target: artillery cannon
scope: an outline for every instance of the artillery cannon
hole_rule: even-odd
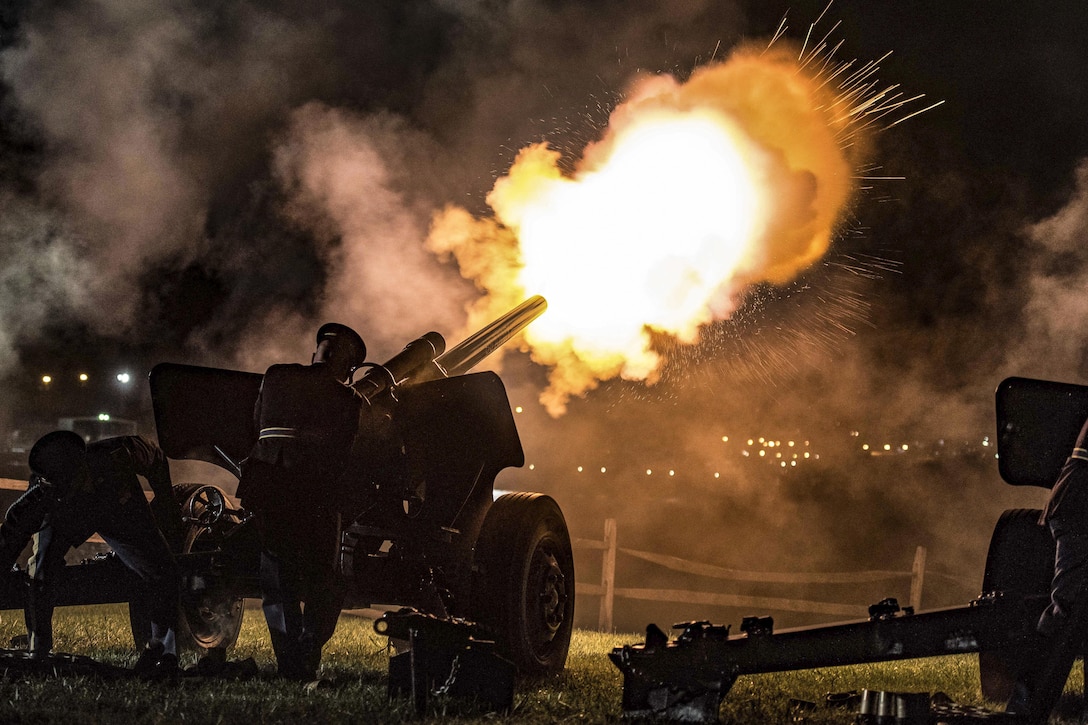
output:
[[[339,567],[347,592],[345,608],[389,605],[413,608],[425,614],[476,621],[523,675],[557,673],[565,664],[571,634],[575,591],[571,542],[563,514],[553,498],[539,493],[510,493],[495,497],[494,481],[501,469],[524,465],[524,454],[503,384],[495,373],[468,371],[529,324],[547,308],[543,297],[532,297],[448,351],[439,332],[426,333],[384,364],[370,366],[353,386],[366,401],[363,423],[335,501],[325,502],[342,516]],[[177,554],[182,577],[180,640],[201,649],[227,648],[236,640],[242,622],[244,597],[259,597],[259,541],[250,513],[234,506],[224,490],[215,485],[185,484],[174,488],[188,530]],[[252,418],[262,374],[163,362],[151,371],[150,384],[159,443],[169,458],[207,461],[237,476],[256,438]],[[72,579],[97,581],[93,597],[75,587],[64,587],[58,605],[129,600],[135,636],[142,632],[143,608],[123,566],[67,566]],[[0,589],[0,607],[22,607],[23,592],[15,585]],[[383,434],[375,438],[366,421],[383,420]]]
[[[737,634],[728,626],[699,621],[674,625],[679,634],[672,638],[654,624],[647,626],[645,642],[614,648],[609,656],[624,676],[622,704],[625,716],[693,722],[717,722],[720,705],[736,680],[742,675],[978,652],[982,694],[989,700],[1006,702],[1034,639],[1038,617],[1047,605],[1054,566],[1054,545],[1048,531],[1038,523],[1038,509],[1013,509],[1002,513],[993,532],[985,566],[982,595],[963,606],[919,612],[888,599],[870,607],[868,620],[776,631],[770,617],[745,617]],[[1088,387],[1016,377],[1004,380],[995,392],[999,473],[1010,484],[1051,488],[1088,414]],[[1055,701],[1065,684],[1065,671],[1056,666],[1053,677],[1039,685]],[[1084,622],[1071,639],[1076,652],[1085,653]]]

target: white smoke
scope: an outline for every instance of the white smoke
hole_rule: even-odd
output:
[[[80,254],[84,239],[69,229],[46,207],[5,191],[0,192],[0,256],[5,261],[0,270],[0,373],[16,360],[18,343],[37,338],[45,321],[62,309],[88,315],[96,314],[96,304],[91,290],[96,287],[95,267]],[[66,281],[60,285],[54,283],[57,279]]]
[[[83,299],[85,304],[56,306],[104,331],[127,327],[138,313],[140,273],[156,262],[199,239],[203,194],[183,161],[184,154],[177,148],[180,119],[165,99],[178,90],[176,80],[193,81],[189,73],[172,74],[180,50],[193,40],[191,24],[183,14],[143,6],[109,2],[79,6],[53,15],[45,25],[28,25],[19,44],[3,53],[2,74],[23,113],[40,133],[45,153],[35,180],[41,201],[40,214],[55,217],[46,223],[72,231],[50,238],[51,257],[56,260],[79,260],[83,274],[71,275],[70,262],[37,279],[39,293],[54,300]],[[41,267],[33,236],[19,242],[20,254],[4,258],[7,274],[25,274],[27,261]],[[22,230],[7,217],[4,223],[6,237],[20,234]]]
[[[52,314],[77,320],[99,335],[155,334],[143,294],[159,272],[195,264],[223,275],[227,293],[218,316],[202,321],[182,342],[199,354],[217,357],[224,344],[236,351],[239,328],[274,352],[279,343],[259,333],[274,324],[287,337],[331,315],[366,326],[380,347],[437,326],[457,327],[468,291],[418,249],[430,204],[464,200],[489,188],[503,146],[518,148],[525,138],[553,131],[571,109],[611,93],[641,66],[689,65],[737,33],[738,16],[732,5],[700,0],[631,9],[617,8],[611,19],[577,2],[454,3],[438,0],[395,9],[345,4],[320,8],[287,0],[260,6],[233,4],[212,8],[190,1],[148,5],[108,0],[27,11],[14,44],[0,51],[0,69],[12,110],[41,150],[28,177],[34,188],[32,204],[50,225],[70,231],[50,238],[54,258],[78,260],[81,272],[38,276],[39,295],[55,301]],[[279,223],[276,198],[288,193],[295,233],[314,236],[323,274],[301,265],[267,231]],[[6,278],[32,275],[23,254],[6,254],[2,264]],[[574,122],[583,138],[605,114],[599,107]],[[0,221],[9,240],[23,234],[10,217]],[[19,330],[4,320],[0,340],[12,340]],[[20,317],[26,330],[42,322],[29,311]],[[309,285],[318,304],[298,307]],[[331,188],[338,178],[358,185],[355,190]],[[247,214],[260,215],[260,227],[247,229]],[[283,330],[284,320],[299,317],[296,330]],[[15,308],[18,298],[4,296],[3,308]],[[260,350],[246,350],[240,359],[262,357]],[[266,175],[274,156],[277,177]],[[369,169],[350,170],[354,159]]]
[[[1034,250],[1030,272],[1029,297],[1025,305],[1024,323],[1027,333],[1009,355],[1009,369],[1014,374],[1081,383],[1088,382],[1088,329],[1084,324],[1088,309],[1088,223],[1088,159],[1077,167],[1075,188],[1071,197],[1056,213],[1027,227],[1024,234]]]
[[[276,176],[289,194],[288,214],[291,220],[313,233],[329,273],[320,306],[323,316],[358,326],[372,349],[395,353],[410,340],[432,329],[454,330],[461,324],[470,291],[455,270],[443,266],[423,246],[429,220],[435,209],[433,203],[413,196],[416,179],[432,177],[443,152],[428,136],[408,129],[402,120],[387,114],[359,116],[318,104],[307,104],[293,113],[287,135],[275,153]]]

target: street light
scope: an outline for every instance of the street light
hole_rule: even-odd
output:
[[[123,417],[127,417],[127,413],[129,409],[129,401],[132,386],[130,384],[132,377],[128,371],[117,372],[115,378],[118,384],[117,389],[117,401],[119,414]]]

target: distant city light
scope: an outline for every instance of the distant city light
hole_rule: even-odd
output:
[[[43,375],[41,379],[41,382],[45,385],[49,385],[52,381],[52,377],[49,375]]]
[[[89,378],[89,376],[85,373],[80,373],[78,377],[79,381],[82,382],[87,382]]]
[[[735,439],[740,445],[737,449],[721,448],[721,458],[739,455],[753,463],[758,456],[762,465],[771,463],[773,470],[794,468],[799,472],[821,460],[821,455],[810,448],[812,442],[803,438],[781,440],[767,437],[749,438],[742,436],[717,434],[723,444]],[[858,443],[867,456],[881,457],[909,452],[912,459],[927,460],[930,456],[939,455],[937,449],[946,441],[939,439],[932,442],[926,441],[910,443]],[[612,477],[628,475],[619,470],[612,471],[606,466],[592,463],[574,466],[579,474],[595,470]],[[979,436],[965,441],[964,451],[973,446],[997,448],[997,443],[989,436]],[[694,473],[687,470],[682,476],[676,468],[661,468],[656,475],[676,478],[683,480]],[[725,475],[719,470],[710,469],[698,474],[705,476],[708,471],[715,480],[726,479]],[[133,380],[129,373],[119,373],[116,379],[123,384]],[[53,380],[52,376],[44,375],[41,380],[43,390]],[[645,476],[654,476],[654,468],[644,468]],[[535,470],[535,464],[525,464],[529,471]],[[857,431],[847,431],[851,437],[858,437]],[[109,420],[103,413],[99,420]],[[521,405],[511,410],[522,411]],[[713,465],[729,465],[720,462]]]

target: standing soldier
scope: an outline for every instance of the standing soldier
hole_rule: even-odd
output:
[[[44,657],[52,650],[52,615],[68,549],[82,544],[97,531],[123,563],[143,581],[151,622],[151,637],[134,667],[140,675],[177,675],[175,632],[179,596],[177,566],[159,525],[174,534],[181,524],[173,494],[167,459],[158,447],[139,436],[116,437],[87,444],[77,433],[57,430],[38,439],[28,457],[32,474],[27,491],[9,508],[0,529],[0,565],[9,570],[33,535],[38,534],[29,567],[32,579],[27,614],[30,653]],[[156,508],[173,516],[157,523],[137,477],[146,477],[156,497]]]
[[[290,364],[272,365],[264,375],[254,414],[259,438],[245,464],[237,492],[244,506],[256,513],[261,537],[260,581],[264,611],[280,675],[305,682],[315,679],[324,645],[334,633],[344,594],[335,574],[340,522],[334,506],[336,484],[351,451],[360,416],[362,398],[349,386],[353,372],[363,364],[367,353],[363,339],[347,325],[327,323],[319,329],[311,365]]]
[[[1040,519],[1040,524],[1047,526],[1055,544],[1054,572],[1051,584],[1050,603],[1037,622],[1038,641],[1021,659],[1021,671],[1006,709],[1028,723],[1044,723],[1061,694],[1076,656],[1088,630],[1088,420],[1083,425],[1070,455],[1063,466]]]

